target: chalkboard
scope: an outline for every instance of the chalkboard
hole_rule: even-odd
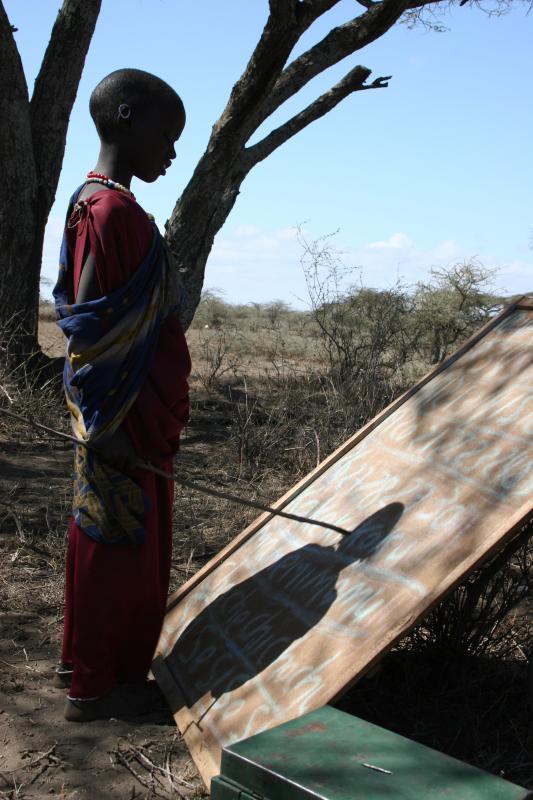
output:
[[[533,299],[524,298],[503,311],[460,350],[367,425],[280,500],[277,506],[296,514],[321,519],[345,528],[346,535],[264,514],[171,598],[152,669],[170,703],[177,723],[206,782],[219,771],[221,748],[328,703],[352,684],[456,584],[531,517],[533,481]]]

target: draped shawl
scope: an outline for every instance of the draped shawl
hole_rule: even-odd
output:
[[[184,294],[178,270],[169,249],[153,221],[153,234],[150,249],[138,268],[123,286],[97,299],[81,303],[69,303],[69,287],[73,287],[73,259],[68,247],[66,229],[62,240],[58,280],[53,291],[57,323],[68,339],[63,379],[67,405],[70,412],[74,436],[82,443],[95,444],[113,434],[125,419],[147,377],[162,324],[169,314],[178,313],[184,302]],[[111,543],[128,541],[135,544],[143,541],[148,500],[133,479],[105,463],[94,450],[77,445],[75,454],[73,516],[77,525],[95,540]],[[71,198],[67,215],[67,225],[73,211],[81,216],[84,212],[84,201],[76,202],[81,186]]]

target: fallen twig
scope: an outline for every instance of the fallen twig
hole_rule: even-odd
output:
[[[14,402],[12,397],[10,395],[7,390],[4,386],[0,384],[0,389],[5,395],[11,404],[12,403]]]
[[[3,772],[2,777],[7,781],[4,775],[11,775],[22,770],[27,770],[31,769],[42,762],[45,758],[51,763],[43,764],[42,766],[34,776],[29,780],[28,785],[34,782],[52,764],[57,765],[61,763],[60,759],[54,755],[57,745],[56,741],[49,749],[31,761],[30,762],[21,764],[17,767]],[[27,753],[22,753],[22,758],[29,754],[29,750]]]
[[[12,668],[13,669],[17,670],[21,664],[24,668],[36,673],[42,677],[45,675],[39,670],[35,668],[30,666],[26,663],[21,661],[11,663],[1,658],[0,659],[0,663]]]
[[[57,742],[55,742],[50,748],[32,761],[24,765],[24,768],[31,768],[40,762],[47,757],[53,755],[57,746]],[[58,761],[57,757],[54,756],[53,760]]]
[[[43,763],[37,772],[31,778],[28,782],[27,785],[31,785],[32,784],[50,767],[50,763]]]
[[[152,783],[147,782],[131,765],[126,757],[122,752],[118,746],[114,752],[115,756],[120,764],[126,768],[135,778],[143,786],[152,792],[155,788],[152,780]]]
[[[163,768],[152,761],[139,749],[135,749],[135,755],[141,758],[145,762],[147,763],[150,768],[160,772],[168,779],[171,784],[171,790],[174,790],[173,782],[176,781],[187,788],[193,789],[194,788],[193,784],[182,779],[172,773],[169,767]],[[169,754],[167,754],[167,763],[169,766]]]

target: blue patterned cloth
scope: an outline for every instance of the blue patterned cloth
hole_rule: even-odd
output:
[[[74,434],[79,441],[94,444],[113,434],[125,419],[147,377],[162,323],[169,314],[178,312],[185,299],[179,275],[169,250],[154,222],[153,237],[149,252],[129,281],[122,287],[99,299],[82,303],[68,304],[69,288],[73,286],[73,260],[68,248],[65,230],[61,247],[58,281],[53,291],[57,323],[68,339],[67,352],[64,371],[64,386]],[[75,489],[73,511],[75,523],[96,541],[140,543],[144,537],[144,520],[147,509],[147,501],[138,485],[130,478],[104,463],[94,452],[78,446],[75,461]],[[75,205],[81,186],[70,199],[67,221],[74,209],[83,214],[83,204]]]

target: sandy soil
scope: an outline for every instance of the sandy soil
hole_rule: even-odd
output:
[[[53,319],[45,318],[41,317],[39,321],[39,342],[44,352],[48,355],[54,357],[63,356],[65,352],[66,340],[64,336]]]

